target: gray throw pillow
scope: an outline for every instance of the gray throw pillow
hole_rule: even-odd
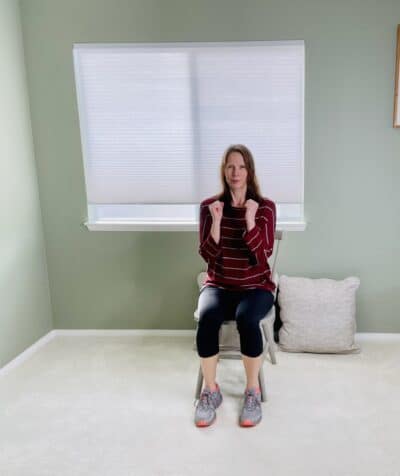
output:
[[[281,350],[292,352],[341,353],[359,352],[360,348],[354,341],[354,335],[356,331],[356,292],[360,284],[359,277],[349,277],[340,281],[325,278],[315,279],[282,275],[279,280],[279,287],[278,300],[280,307],[280,315],[282,326],[279,331],[279,346]]]

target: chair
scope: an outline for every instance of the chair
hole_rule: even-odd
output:
[[[219,359],[241,359],[240,344],[240,339],[235,320],[225,320],[221,326],[219,334]],[[275,305],[272,308],[260,322],[263,338],[263,363],[268,352],[272,364],[277,364],[275,353],[276,346],[274,338]],[[271,270],[272,278],[276,286],[274,293],[274,303],[276,298],[278,283],[279,279],[276,270],[276,265],[280,243],[283,237],[283,233],[280,229],[275,232],[274,250],[271,259],[273,264]],[[261,401],[266,401],[266,394],[263,367],[261,364],[258,378],[261,391]],[[199,365],[199,370],[195,393],[195,400],[199,399],[203,383],[203,375],[201,365]],[[205,280],[207,273],[202,271],[197,277],[197,283],[200,290]],[[199,318],[198,308],[194,313],[195,320],[198,324]],[[196,338],[192,349],[197,351]]]

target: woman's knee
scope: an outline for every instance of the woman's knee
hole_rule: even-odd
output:
[[[199,309],[199,321],[198,323],[199,327],[215,328],[219,329],[222,324],[223,320],[223,316],[220,309],[216,307],[205,307]]]
[[[260,329],[260,320],[265,316],[261,315],[262,316],[255,315],[251,315],[247,313],[239,313],[236,317],[236,322],[237,328],[239,332],[258,332]]]
[[[196,337],[196,341],[198,353],[200,357],[209,357],[214,355],[218,353],[219,349],[219,325],[217,321],[213,321],[211,314],[206,314],[204,318],[204,315],[199,321],[197,329]]]
[[[237,320],[237,327],[240,337],[240,345],[242,354],[243,354],[249,357],[258,357],[263,351],[263,340],[262,333],[260,327],[259,319],[254,320],[252,319],[248,319],[244,318]]]

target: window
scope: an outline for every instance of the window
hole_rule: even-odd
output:
[[[74,44],[74,61],[88,210],[88,227],[92,229],[160,229],[196,230],[198,225],[198,207],[201,200],[220,191],[219,167],[223,151],[231,144],[242,143],[249,147],[255,158],[257,174],[263,194],[276,202],[278,211],[278,227],[297,229],[304,227],[303,208],[304,182],[303,162],[304,94],[304,41],[278,41],[273,42],[95,44]]]

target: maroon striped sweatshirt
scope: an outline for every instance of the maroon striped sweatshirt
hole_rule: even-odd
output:
[[[247,232],[245,216],[246,208],[224,206],[220,232],[220,239],[218,245],[211,235],[212,217],[208,205],[217,200],[219,196],[213,196],[201,202],[200,207],[200,223],[199,230],[200,240],[199,253],[207,263],[207,277],[203,286],[214,286],[226,289],[238,290],[259,288],[271,291],[275,291],[275,285],[271,278],[271,271],[267,259],[272,255],[274,243],[274,237],[276,226],[276,207],[274,202],[264,197],[258,207],[255,218],[256,227]]]

